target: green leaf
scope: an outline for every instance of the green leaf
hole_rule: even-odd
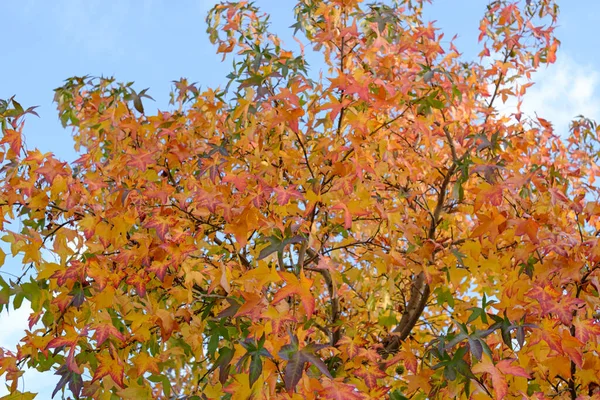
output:
[[[19,115],[23,114],[24,112],[24,110],[22,106],[16,100],[12,99],[12,103],[15,108],[15,109]]]
[[[270,245],[260,251],[258,258],[258,260],[264,259],[265,258],[274,253],[279,251],[282,247],[282,243],[283,243],[281,239],[275,236],[271,236],[267,238],[269,240],[270,244]]]
[[[378,323],[384,327],[389,328],[390,328],[395,325],[397,325],[398,321],[395,315],[391,310],[389,314],[390,315],[380,315],[378,319]]]
[[[452,93],[453,97],[457,98],[459,102],[462,102],[462,94],[458,88],[454,85],[452,87]]]
[[[23,291],[19,288],[19,289],[15,295],[13,301],[13,308],[16,310],[20,308],[24,299],[25,299],[25,295]]]
[[[298,350],[298,347],[292,344],[289,344],[282,346],[278,354],[283,359],[287,361],[289,361],[294,355]]]
[[[438,305],[442,305],[445,303],[449,305],[450,307],[454,308],[455,306],[455,302],[452,294],[449,289],[442,288],[438,288],[437,290],[436,288],[437,296],[437,301]]]
[[[249,373],[249,384],[251,388],[258,379],[262,372],[262,362],[260,356],[254,354],[251,358]]]
[[[230,363],[235,353],[234,350],[228,347],[224,347],[219,350],[219,356],[217,360],[214,365],[219,368],[219,381],[223,384],[226,382],[229,374],[229,369]]]
[[[410,400],[402,394],[399,390],[395,390],[395,391],[391,393],[389,399],[392,400]]]

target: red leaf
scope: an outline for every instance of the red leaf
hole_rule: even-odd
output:
[[[330,208],[333,210],[340,210],[340,209],[344,211],[344,228],[349,230],[352,226],[352,215],[349,210],[345,203],[339,203],[334,206]]]
[[[115,327],[109,322],[98,324],[95,328],[95,334],[94,336],[97,342],[97,346],[99,346],[107,340],[109,336],[113,336],[123,342],[125,341],[125,336]]]
[[[157,151],[149,151],[144,153],[132,154],[129,155],[129,160],[126,164],[127,166],[135,168],[141,171],[145,171],[149,165],[155,164],[156,162],[154,155]]]
[[[579,340],[584,343],[591,341],[597,343],[600,336],[600,325],[597,321],[593,320],[581,320],[578,317],[572,322],[575,327],[575,337]]]
[[[286,205],[292,197],[299,200],[303,199],[302,194],[293,186],[286,189],[287,188],[278,187],[274,188],[274,192],[276,193],[277,197],[277,201],[279,205]]]
[[[496,368],[506,375],[507,374],[528,378],[531,378],[530,374],[523,368],[519,366],[511,365],[514,360],[512,359],[505,359],[500,361],[496,364]]]
[[[155,228],[158,238],[162,241],[166,240],[165,239],[166,235],[170,228],[170,224],[168,220],[163,217],[156,216],[151,218],[148,222],[146,222],[144,226],[147,228]]]
[[[585,304],[583,300],[562,295],[551,286],[549,284],[545,286],[537,286],[525,294],[529,297],[537,300],[540,305],[543,316],[550,314],[555,314],[563,324],[570,325],[573,318],[573,311],[579,309],[581,305]]]

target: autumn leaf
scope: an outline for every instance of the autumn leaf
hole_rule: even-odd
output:
[[[368,388],[371,389],[378,387],[377,380],[385,378],[387,374],[379,369],[377,366],[371,365],[362,365],[360,368],[354,371],[354,374],[359,377],[362,378]]]
[[[538,235],[539,226],[534,220],[530,218],[531,219],[526,219],[519,222],[516,229],[515,234],[518,236],[522,236],[527,235],[533,244],[539,244]]]
[[[273,296],[272,304],[276,304],[290,296],[295,295],[299,296],[309,319],[312,315],[315,307],[315,299],[311,292],[313,281],[301,273],[299,278],[294,275],[293,273],[281,272],[280,275],[287,284]]]
[[[352,338],[348,336],[344,336],[338,341],[338,345],[345,350],[349,359],[351,359],[357,356],[361,347],[366,343],[362,338],[356,336]]]
[[[492,387],[495,393],[495,399],[500,400],[505,398],[508,392],[508,386],[505,375],[521,376],[529,379],[530,375],[521,367],[512,365],[513,360],[507,359],[499,361],[495,366],[488,356],[484,356],[482,360],[471,368],[474,373],[487,373],[491,377],[492,383]]]
[[[573,326],[575,327],[575,337],[583,343],[587,343],[589,340],[596,342],[600,336],[600,323],[595,320],[587,320],[576,317],[573,322]]]
[[[365,397],[359,393],[357,389],[353,386],[349,384],[344,383],[336,379],[337,380],[325,380],[323,389],[319,393],[321,397],[325,399],[336,400],[363,400]]]
[[[99,324],[95,327],[95,334],[94,336],[97,342],[97,345],[100,346],[106,340],[110,337],[113,337],[123,342],[125,341],[125,336],[116,328],[108,322]]]
[[[10,148],[14,155],[18,156],[20,154],[22,145],[22,138],[21,133],[16,130],[12,129],[6,129],[2,131],[3,135],[1,141],[0,139],[0,144],[7,143],[9,144]]]
[[[156,360],[147,353],[145,352],[141,352],[136,356],[134,357],[133,362],[136,367],[137,374],[141,377],[144,373],[149,372],[155,374],[159,374],[160,372],[158,365]]]
[[[278,187],[273,189],[276,194],[277,202],[282,206],[287,204],[290,200],[292,198],[299,200],[303,199],[302,193],[293,187],[287,188]]]
[[[550,314],[555,314],[563,324],[570,325],[573,318],[573,311],[578,310],[584,303],[582,300],[566,296],[562,297],[559,292],[549,285],[543,286],[536,286],[526,294],[527,296],[537,300],[541,308],[542,316]]]
[[[293,337],[291,343],[283,346],[279,352],[279,356],[287,362],[284,372],[284,380],[285,386],[288,392],[292,392],[302,377],[306,364],[309,363],[313,365],[324,375],[333,379],[327,367],[319,357],[316,352],[326,347],[325,345],[319,345],[311,343],[299,349],[297,338]]]
[[[221,2],[207,11],[206,32],[217,53],[233,58],[223,69],[223,86],[175,80],[168,106],[152,112],[142,103],[150,90],[110,77],[77,76],[68,78],[53,92],[60,122],[69,129],[77,155],[72,162],[25,144],[33,107],[24,107],[13,97],[0,101],[0,262],[11,266],[0,278],[0,311],[32,309],[17,352],[0,348],[0,376],[16,397],[25,368],[57,372],[55,392],[76,398],[259,398],[465,398],[524,396],[593,396],[600,366],[594,357],[600,334],[597,324],[600,283],[600,202],[597,122],[577,115],[566,135],[555,134],[551,115],[528,115],[523,107],[508,115],[501,104],[525,100],[538,70],[557,58],[559,17],[556,0],[492,1],[478,17],[481,60],[467,59],[457,43],[426,18],[423,2],[304,0],[289,5],[297,47],[284,42],[264,9],[251,2]]]
[[[98,366],[95,371],[93,376],[92,383],[106,376],[110,376],[116,384],[122,388],[126,387],[125,386],[123,378],[124,378],[124,370],[122,362],[109,354],[102,353],[97,356],[98,362]]]

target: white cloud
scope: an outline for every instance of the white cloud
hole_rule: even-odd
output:
[[[521,109],[524,114],[535,119],[536,115],[553,123],[556,134],[564,137],[569,134],[569,124],[578,114],[600,122],[600,100],[599,85],[600,73],[590,65],[579,64],[567,54],[561,52],[556,63],[546,68],[542,67],[539,71],[532,75],[532,79],[535,84],[527,90]],[[503,113],[515,112],[516,102],[510,99],[504,106],[498,106]]]

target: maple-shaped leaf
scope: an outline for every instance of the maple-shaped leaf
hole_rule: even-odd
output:
[[[584,343],[588,343],[590,341],[597,343],[600,336],[600,323],[596,320],[583,320],[577,316],[573,322],[573,326],[575,326],[575,337],[579,340]]]
[[[56,176],[63,174],[65,169],[68,165],[66,163],[62,163],[55,159],[51,158],[44,163],[44,165],[36,170],[36,173],[43,176],[48,183],[52,184]]]
[[[47,349],[65,347],[70,347],[75,346],[80,338],[80,335],[73,329],[66,328],[67,335],[65,336],[52,339],[46,346]]]
[[[355,375],[363,379],[367,387],[371,389],[378,387],[377,380],[387,377],[387,374],[378,367],[370,364],[368,365],[362,365],[359,369],[352,371]]]
[[[105,322],[99,324],[95,326],[95,334],[94,336],[97,342],[97,346],[100,346],[111,336],[118,339],[123,342],[125,341],[125,336],[115,327],[109,322]]]
[[[247,173],[243,173],[239,174],[229,174],[224,177],[222,181],[222,182],[227,183],[232,182],[237,190],[241,192],[245,191],[247,186],[248,186],[248,182],[247,181],[249,177]]]
[[[149,372],[158,375],[160,372],[156,359],[144,351],[143,351],[136,355],[133,359],[133,363],[136,368],[136,372],[139,376],[143,376],[145,372]]]
[[[239,343],[248,351],[237,363],[239,370],[249,357],[250,358],[249,373],[249,384],[251,388],[261,375],[263,366],[261,358],[264,357],[272,359],[273,358],[269,351],[264,348],[266,338],[264,334],[259,340],[249,338]]]
[[[303,242],[307,239],[299,235],[293,236],[282,239],[276,236],[272,236],[267,238],[271,244],[259,252],[258,261],[276,252],[283,252],[287,245],[294,244]]]
[[[315,299],[312,294],[311,291],[313,280],[306,277],[302,271],[299,278],[292,273],[284,272],[280,272],[280,275],[287,284],[274,295],[272,303],[275,304],[293,295],[299,295],[308,318],[311,318],[315,307]]]
[[[136,272],[138,273],[133,273],[128,275],[126,279],[126,283],[133,286],[136,292],[139,297],[146,297],[146,285],[150,279],[147,275],[140,271]]]
[[[22,135],[19,131],[12,129],[4,129],[2,133],[3,133],[3,137],[0,141],[0,144],[7,143],[9,144],[11,150],[15,155],[19,155],[22,147]]]
[[[514,360],[509,359],[501,360],[495,365],[486,354],[481,361],[472,367],[472,372],[478,374],[485,373],[489,374],[492,380],[492,386],[495,392],[495,399],[500,400],[504,399],[508,392],[508,386],[505,375],[513,375],[528,378],[531,376],[521,367],[512,365]]]
[[[286,389],[290,392],[296,387],[302,376],[307,363],[314,365],[322,374],[331,379],[333,379],[326,365],[319,357],[316,352],[328,346],[311,343],[300,349],[297,337],[291,335],[291,343],[283,346],[279,352],[280,357],[287,361],[284,373],[284,381]]]
[[[123,365],[121,361],[114,358],[109,354],[103,353],[97,355],[98,365],[95,371],[93,376],[92,383],[108,375],[112,378],[115,383],[122,388],[125,388],[123,377],[124,379],[124,369]]]
[[[264,309],[268,304],[262,295],[254,293],[242,292],[242,297],[244,298],[244,302],[239,308],[235,314],[234,317],[244,316],[248,316],[254,319],[258,318]]]
[[[537,300],[541,308],[542,316],[545,316],[551,314],[555,314],[563,324],[570,325],[573,318],[573,312],[586,304],[583,300],[569,296],[562,296],[553,286],[549,285],[542,286],[538,285],[525,294],[527,296],[536,300]]]
[[[583,363],[583,351],[585,344],[565,330],[562,333],[560,343],[561,348],[578,367],[582,369]]]
[[[135,168],[141,171],[145,171],[149,165],[152,165],[156,163],[155,157],[156,151],[147,151],[143,152],[139,152],[136,154],[129,154],[128,156],[129,160],[126,163],[127,166]]]
[[[344,383],[342,379],[337,379],[333,380],[325,379],[323,383],[323,389],[319,393],[320,398],[332,400],[364,400],[365,396],[358,391],[356,387],[350,384]]]
[[[289,202],[290,198],[294,198],[298,200],[302,200],[303,198],[302,193],[295,188],[294,186],[288,188],[278,187],[274,188],[274,192],[276,193],[278,205],[285,205]]]
[[[337,343],[339,347],[345,351],[349,359],[355,358],[359,354],[359,349],[363,347],[366,342],[363,338],[357,336],[351,337],[347,336],[343,336]]]
[[[83,381],[81,375],[68,369],[66,364],[60,367],[55,373],[55,375],[59,375],[61,378],[57,384],[52,394],[52,399],[60,390],[64,389],[67,384],[69,389],[76,399],[79,399],[83,385]]]
[[[144,225],[147,228],[155,228],[158,238],[162,241],[164,241],[166,236],[168,232],[171,227],[171,223],[167,218],[159,216],[154,216],[147,221]]]
[[[482,205],[488,203],[492,205],[497,207],[501,205],[503,200],[503,186],[499,185],[500,184],[491,185],[485,182],[480,185],[480,190],[475,201],[475,211],[479,211]]]
[[[477,214],[477,220],[479,223],[470,236],[473,238],[477,237],[481,238],[487,234],[492,243],[496,238],[503,230],[506,224],[506,217],[501,214],[497,213],[492,213],[492,215],[481,214]]]
[[[164,281],[165,277],[170,266],[174,264],[174,260],[170,259],[170,260],[153,261],[151,265],[144,270],[149,273],[154,273],[160,281]]]
[[[531,242],[535,244],[540,243],[537,236],[539,228],[539,224],[532,218],[528,218],[523,220],[518,223],[515,231],[515,235],[520,236],[527,235],[531,241]]]
[[[75,361],[75,352],[77,344],[79,340],[86,337],[88,333],[88,329],[86,325],[79,333],[72,327],[67,325],[65,328],[66,334],[65,336],[53,339],[46,345],[46,349],[55,348],[59,350],[63,348],[70,348],[66,360],[66,366],[72,371],[79,374],[83,373]]]

